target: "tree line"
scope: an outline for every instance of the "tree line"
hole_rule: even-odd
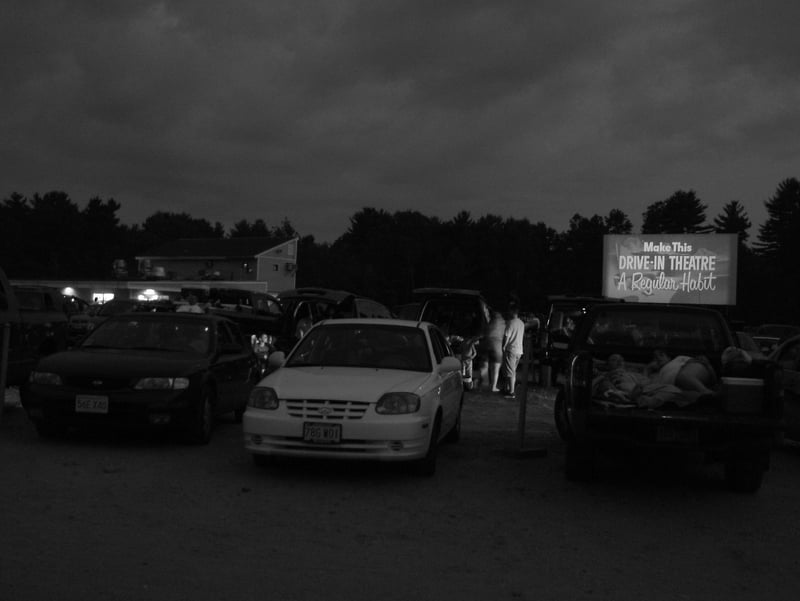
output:
[[[634,233],[627,214],[615,208],[606,215],[573,216],[566,231],[559,232],[544,223],[489,214],[475,217],[464,210],[447,221],[410,210],[392,212],[368,207],[355,212],[346,231],[333,243],[317,243],[313,236],[299,234],[288,219],[276,225],[242,219],[229,228],[185,213],[158,211],[139,224],[125,225],[116,217],[121,205],[113,199],[90,198],[83,209],[64,192],[54,191],[29,197],[14,192],[0,203],[0,256],[7,275],[17,279],[110,279],[115,259],[123,259],[133,267],[135,259],[162,243],[179,238],[263,237],[278,243],[299,236],[297,286],[309,285],[345,289],[367,295],[392,306],[408,301],[413,287],[436,286],[479,289],[498,307],[513,293],[529,311],[545,311],[547,294],[599,294],[602,289],[603,235]],[[641,234],[736,233],[739,241],[737,306],[726,309],[731,317],[754,325],[766,321],[796,323],[800,278],[800,185],[796,177],[781,181],[772,196],[764,202],[768,217],[751,239],[752,224],[742,204],[735,199],[727,203],[720,214],[708,219],[706,206],[693,190],[678,190],[669,197],[645,207]]]

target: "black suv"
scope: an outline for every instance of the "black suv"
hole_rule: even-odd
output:
[[[564,373],[565,364],[568,354],[567,349],[574,330],[590,307],[597,304],[612,302],[612,300],[604,297],[569,295],[553,295],[548,297],[549,310],[544,327],[539,338],[539,356],[540,376],[539,381],[544,385],[555,385],[560,375]],[[620,302],[617,298],[613,302]]]
[[[384,305],[374,300],[344,290],[310,287],[302,287],[282,292],[277,296],[283,312],[283,335],[277,342],[278,349],[289,351],[299,338],[298,327],[304,331],[313,324],[324,319],[335,318],[389,318],[393,317],[392,312]]]
[[[491,306],[479,291],[467,289],[441,288],[416,288],[412,292],[412,302],[396,308],[397,316],[402,319],[433,322],[445,333],[453,351],[458,355],[462,353],[462,344],[465,340],[482,337],[477,349],[478,357],[486,354],[483,345],[483,336],[491,316]]]
[[[412,290],[412,302],[397,308],[398,318],[427,321],[434,323],[450,338],[456,337],[465,338],[482,336],[490,318],[490,308],[488,303],[479,291],[466,289],[440,288],[420,288]]]

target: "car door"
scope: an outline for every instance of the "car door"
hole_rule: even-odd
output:
[[[794,338],[779,348],[774,358],[783,369],[784,401],[784,418],[786,426],[786,436],[794,440],[800,440],[800,338]]]
[[[220,413],[236,410],[243,406],[246,401],[253,383],[253,374],[256,367],[256,359],[251,346],[245,342],[236,324],[218,320],[216,327],[216,357],[212,367],[218,387],[218,405]]]
[[[436,374],[439,381],[439,395],[442,412],[442,422],[440,435],[444,435],[452,429],[456,422],[463,388],[461,369],[450,372]],[[436,366],[440,365],[445,357],[454,356],[442,332],[437,328],[431,328],[430,333]]]

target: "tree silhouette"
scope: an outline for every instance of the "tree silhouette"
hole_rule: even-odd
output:
[[[229,232],[229,237],[233,238],[244,237],[270,237],[271,233],[267,225],[263,219],[257,219],[252,224],[245,220],[241,220],[235,223]]]
[[[605,219],[606,234],[624,235],[632,233],[633,227],[632,223],[625,213],[618,209],[613,209]]]
[[[768,219],[760,226],[758,240],[755,245],[756,249],[763,255],[774,257],[798,257],[796,252],[800,233],[800,182],[793,177],[782,181],[778,186],[775,195],[764,203],[768,213]]]
[[[262,220],[238,220],[227,235],[222,226],[182,213],[156,212],[140,224],[122,225],[117,216],[121,205],[113,199],[91,198],[83,210],[65,192],[55,191],[29,198],[15,192],[0,202],[0,264],[13,279],[109,279],[112,262],[120,257],[130,262],[160,244],[180,238],[259,236],[273,237],[278,242],[299,236],[297,284],[346,289],[371,296],[391,306],[409,301],[412,289],[425,286],[450,286],[479,289],[500,307],[512,292],[518,294],[526,310],[546,311],[545,298],[552,293],[601,293],[603,234],[631,234],[632,223],[620,209],[612,209],[606,217],[574,215],[566,231],[558,232],[544,224],[490,214],[475,216],[464,210],[447,222],[409,209],[393,213],[369,207],[353,214],[348,230],[333,243],[316,244],[312,236],[300,237],[286,218],[275,227]],[[740,234],[737,306],[729,308],[729,314],[754,324],[777,319],[796,321],[796,300],[800,293],[800,184],[795,178],[782,181],[772,198],[765,202],[770,218],[760,227],[759,238],[753,249],[744,244],[750,223],[739,201],[730,201],[711,226],[704,225],[706,208],[692,191],[678,191],[668,199],[649,206],[644,214],[643,233],[700,233],[714,231]]]
[[[726,204],[723,208],[723,212],[715,218],[713,223],[715,232],[720,233],[737,234],[740,243],[745,243],[749,236],[748,230],[752,225],[743,206],[736,199]]]
[[[779,320],[791,323],[797,322],[796,302],[800,292],[800,270],[798,270],[798,258],[800,258],[800,183],[794,177],[781,182],[772,198],[765,202],[769,218],[760,226],[758,240],[755,244],[756,252],[760,257],[759,270],[763,290],[769,290],[769,294],[763,296],[761,300],[765,314],[770,315],[771,320]]]
[[[643,214],[642,234],[649,234],[706,233],[711,231],[713,227],[704,225],[706,218],[706,205],[702,204],[693,190],[686,191],[678,190],[670,198],[651,204]]]
[[[39,268],[36,259],[29,251],[29,247],[36,243],[32,238],[38,238],[36,231],[30,228],[35,222],[32,216],[32,208],[25,197],[15,191],[0,204],[0,258],[3,264],[2,266],[9,277],[35,277]]]

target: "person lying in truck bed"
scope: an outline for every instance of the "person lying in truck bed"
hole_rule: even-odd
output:
[[[719,380],[710,362],[703,356],[693,357],[682,355],[672,357],[663,350],[657,349],[654,354],[652,362],[640,369],[626,366],[624,358],[618,354],[611,354],[606,361],[606,370],[597,375],[593,382],[593,398],[604,404],[619,406],[655,408],[667,403],[673,403],[678,406],[686,406],[694,403],[703,398],[713,398],[717,391]],[[747,361],[746,353],[740,349],[730,348],[723,355],[723,370],[727,363]]]

